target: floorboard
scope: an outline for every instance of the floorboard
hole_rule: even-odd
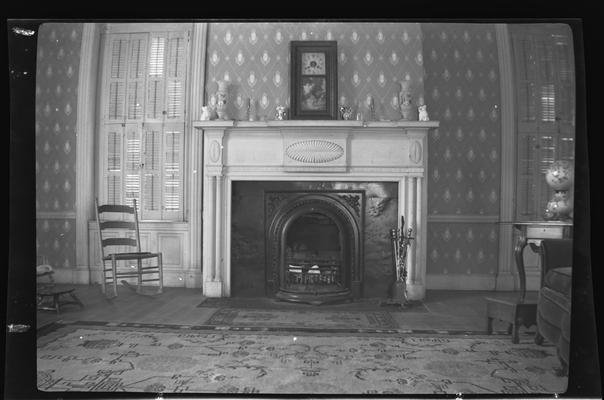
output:
[[[85,306],[83,310],[76,306],[65,306],[59,314],[51,311],[37,311],[37,326],[41,327],[49,323],[61,320],[179,324],[188,325],[199,325],[204,323],[218,308],[197,307],[204,298],[200,289],[164,287],[164,293],[153,297],[138,295],[120,284],[117,297],[111,300],[105,299],[98,286],[78,285],[69,285],[76,288],[75,293]],[[424,305],[429,312],[399,311],[395,308],[387,307],[401,328],[408,329],[458,330],[486,331],[486,297],[506,299],[517,298],[518,292],[470,291],[440,291],[427,291]],[[537,292],[527,292],[527,301],[536,300]],[[494,330],[505,330],[505,324],[495,323]],[[535,331],[532,326],[528,331]]]

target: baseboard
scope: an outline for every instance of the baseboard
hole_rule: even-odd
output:
[[[517,277],[511,273],[507,272],[508,273],[500,273],[497,277],[496,287],[494,289],[497,291],[512,291],[519,290],[519,283]]]
[[[429,290],[493,290],[495,287],[495,275],[489,274],[428,274],[426,277],[426,288]]]

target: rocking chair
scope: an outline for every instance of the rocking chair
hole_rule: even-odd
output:
[[[108,297],[117,297],[117,278],[137,278],[137,284],[135,289],[126,279],[121,281],[124,285],[140,294],[159,294],[163,292],[163,265],[161,252],[145,252],[141,251],[136,199],[133,200],[133,206],[111,204],[99,205],[95,198],[96,216],[99,232],[102,274],[101,291]],[[145,282],[158,282],[156,291],[149,293],[142,290]],[[112,296],[108,295],[108,285],[112,290]],[[156,265],[148,265],[154,260],[156,261]],[[125,252],[124,249],[133,249]]]

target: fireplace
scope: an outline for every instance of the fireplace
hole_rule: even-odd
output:
[[[369,231],[372,238],[397,226],[401,215],[405,216],[407,226],[413,229],[416,238],[408,250],[407,292],[410,299],[422,299],[425,294],[426,250],[426,183],[427,133],[438,126],[438,122],[378,121],[197,121],[192,125],[201,135],[194,138],[193,142],[203,156],[194,160],[196,167],[192,174],[203,173],[203,186],[192,185],[189,201],[193,204],[191,218],[202,220],[203,230],[201,240],[193,236],[202,245],[203,295],[210,297],[232,296],[233,289],[255,291],[295,301],[319,302],[330,301],[330,297],[351,298],[368,295],[365,288],[371,288],[369,295],[385,295],[378,289],[387,283],[383,273],[375,274],[374,263],[362,259],[364,251],[379,248],[364,242],[369,229],[361,224],[365,215],[378,212],[383,205],[368,197],[360,196],[358,214],[353,193],[334,183],[394,183],[397,193],[389,211],[397,215]],[[244,182],[256,187],[258,182],[286,182],[293,185],[303,182],[328,184],[326,190],[341,191],[316,193],[317,187],[287,189],[280,185],[263,192],[260,206],[245,213],[238,207],[250,201],[237,202],[236,186]],[[243,230],[250,230],[254,246],[241,240],[241,230],[234,229],[237,224]],[[243,226],[243,222],[254,214],[262,214],[262,220]],[[308,239],[314,235],[332,238],[321,243]],[[380,251],[381,256],[390,257],[386,251]],[[203,220],[199,215],[197,210],[203,210]],[[271,204],[266,198],[275,195]],[[249,246],[239,252],[238,246]],[[268,216],[268,207],[274,207]],[[245,255],[245,260],[235,259]]]
[[[317,191],[315,192],[270,192],[265,195],[266,243],[267,264],[266,273],[267,288],[269,293],[282,300],[319,304],[361,297],[361,290],[363,237],[362,232],[363,227],[364,191]]]

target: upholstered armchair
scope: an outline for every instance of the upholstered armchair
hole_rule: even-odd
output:
[[[569,350],[570,344],[572,272],[572,239],[543,239],[540,247],[541,265],[541,286],[538,297],[537,312],[537,331],[535,339],[536,344],[542,344],[544,339],[556,346],[559,359],[562,365],[560,374],[565,375],[568,371]]]

